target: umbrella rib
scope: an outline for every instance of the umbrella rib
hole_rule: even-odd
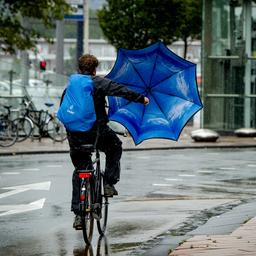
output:
[[[181,71],[176,72],[165,78],[159,81],[158,83],[151,87],[151,89],[152,89],[158,85],[159,84],[168,79],[174,75],[178,73],[182,72],[187,69],[193,67],[191,66],[187,67],[186,68],[181,70]]]
[[[159,108],[167,120],[168,120],[168,118],[163,111],[163,110],[157,101],[154,95],[152,93],[151,95],[154,99]],[[172,128],[168,122],[169,126],[169,128],[170,128],[172,132],[174,132]],[[145,107],[144,106],[144,108],[145,108]]]
[[[158,56],[157,54],[156,56],[154,66],[152,70],[151,76],[150,79],[149,85],[151,85],[151,83],[154,71],[156,64]],[[152,86],[151,89],[153,88]]]
[[[122,83],[120,84],[125,85],[136,88],[137,90],[137,88],[141,88],[143,91],[144,93],[145,91],[146,90],[142,87],[137,86],[130,84],[126,83]]]
[[[126,57],[128,61],[134,69],[135,71],[138,75],[140,77],[141,81],[143,81],[145,87],[146,85],[146,84],[142,77],[138,71],[134,66],[133,64],[129,59],[126,53],[123,52],[123,53]]]
[[[164,93],[156,89],[155,88],[154,92],[157,92],[162,94],[171,96],[179,98],[185,101],[188,101],[194,104],[199,105],[194,102],[190,100],[176,95],[166,92],[164,92]]]

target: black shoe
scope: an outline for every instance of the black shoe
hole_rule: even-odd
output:
[[[73,228],[77,230],[82,230],[82,219],[80,215],[76,215],[73,223]]]
[[[107,184],[105,185],[104,186],[104,196],[109,197],[113,197],[114,195],[118,195],[118,191],[115,189],[114,185],[111,185]]]

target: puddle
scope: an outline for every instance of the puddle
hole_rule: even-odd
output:
[[[189,237],[186,233],[190,232],[203,225],[211,218],[222,214],[231,210],[239,205],[247,202],[247,200],[239,200],[234,202],[215,207],[215,208],[204,210],[190,217],[188,217],[186,221],[179,225],[175,228],[169,230],[163,234],[160,235],[153,239],[143,243],[133,250],[129,255],[136,256],[147,255],[147,251],[158,246],[161,242],[161,241],[165,240],[165,244],[168,250],[170,251],[176,248],[178,244]]]

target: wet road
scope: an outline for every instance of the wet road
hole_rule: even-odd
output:
[[[255,150],[249,149],[237,150],[223,149],[199,150],[175,150],[124,152],[122,162],[122,171],[121,180],[117,187],[119,191],[119,196],[111,200],[107,238],[99,240],[96,231],[91,255],[100,255],[97,251],[101,250],[101,255],[128,255],[141,255],[142,248],[151,247],[149,241],[184,222],[190,217],[199,214],[202,210],[215,208],[221,205],[237,204],[241,199],[255,198],[256,192],[255,188],[256,180],[256,165]],[[34,255],[85,255],[82,233],[72,230],[73,215],[70,211],[71,183],[72,167],[68,154],[59,154],[57,155],[35,155],[0,157],[0,255]]]

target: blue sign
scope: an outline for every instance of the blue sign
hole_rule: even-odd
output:
[[[72,14],[70,15],[65,15],[64,18],[66,20],[81,21],[83,21],[83,14]]]

